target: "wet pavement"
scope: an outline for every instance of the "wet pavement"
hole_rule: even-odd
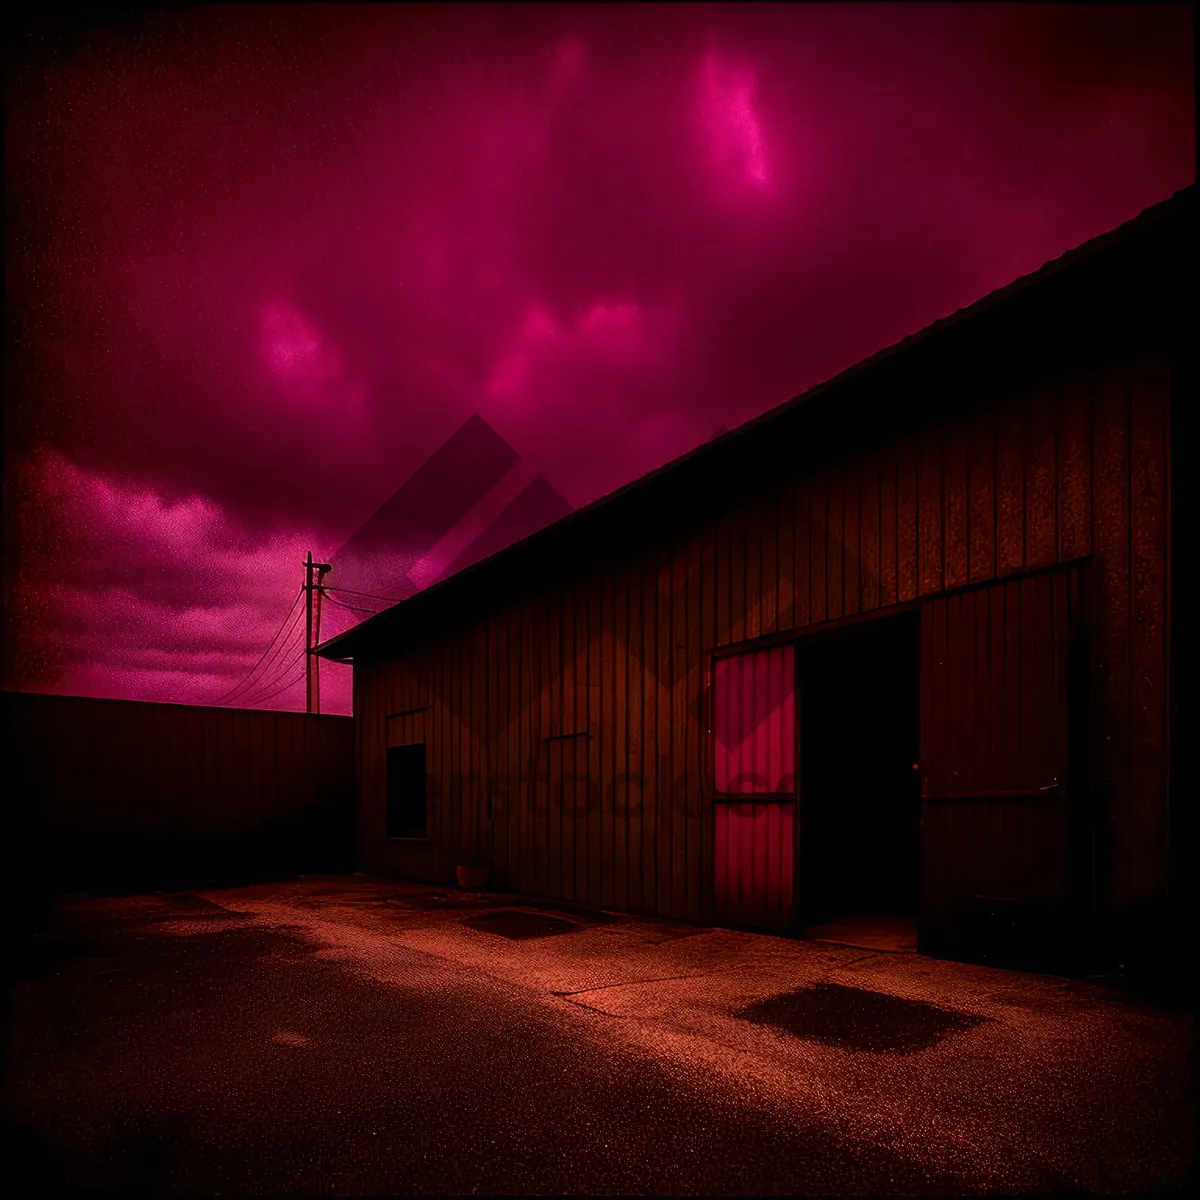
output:
[[[177,1194],[612,1193],[939,1194],[1172,1191],[1187,1184],[1194,1155],[1190,1019],[1091,984],[837,945],[718,930],[348,876],[196,893],[79,900],[62,906],[40,941],[40,965],[12,988],[8,1034],[10,1152],[44,1191],[80,1188]]]

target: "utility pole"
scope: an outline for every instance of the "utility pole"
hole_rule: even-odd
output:
[[[306,713],[320,713],[319,688],[319,659],[314,652],[320,636],[321,601],[323,594],[322,581],[326,573],[332,569],[331,564],[315,563],[310,549],[305,560],[306,626],[305,653],[306,663]],[[314,584],[314,570],[317,574]]]

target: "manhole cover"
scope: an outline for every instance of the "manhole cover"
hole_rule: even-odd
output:
[[[829,983],[821,983],[752,1003],[736,1014],[744,1020],[777,1028],[794,1036],[849,1050],[893,1054],[913,1053],[928,1048],[948,1036],[974,1027],[989,1019],[873,991]]]
[[[463,924],[482,931],[515,940],[523,940],[553,936],[577,931],[579,927],[573,922],[547,914],[518,911],[502,911],[479,914],[466,919]]]

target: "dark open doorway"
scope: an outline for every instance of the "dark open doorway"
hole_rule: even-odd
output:
[[[808,935],[895,951],[915,949],[919,888],[919,829],[918,724],[919,694],[918,623],[910,615],[873,621],[802,644],[799,657],[800,705],[800,923]]]

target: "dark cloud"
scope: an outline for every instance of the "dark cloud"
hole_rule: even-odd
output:
[[[297,552],[335,549],[476,410],[576,507],[776,403],[1166,197],[1195,178],[1191,6],[409,6],[204,7],[83,25],[60,18],[27,27],[10,57],[6,143],[6,246],[12,427],[7,471],[31,463],[19,549],[28,588],[40,596],[24,634],[41,677],[71,682],[88,634],[54,635],[97,607],[70,590],[120,583],[137,601],[187,612],[196,580],[148,534],[105,527],[111,556],[90,584],[64,530],[85,528],[102,489],[212,516],[206,535],[243,547],[287,546],[251,589],[262,614],[290,596]],[[96,686],[149,695],[151,670],[193,645],[146,610]],[[211,662],[243,663],[250,636],[215,623]],[[222,561],[228,545],[200,543],[195,561]]]

